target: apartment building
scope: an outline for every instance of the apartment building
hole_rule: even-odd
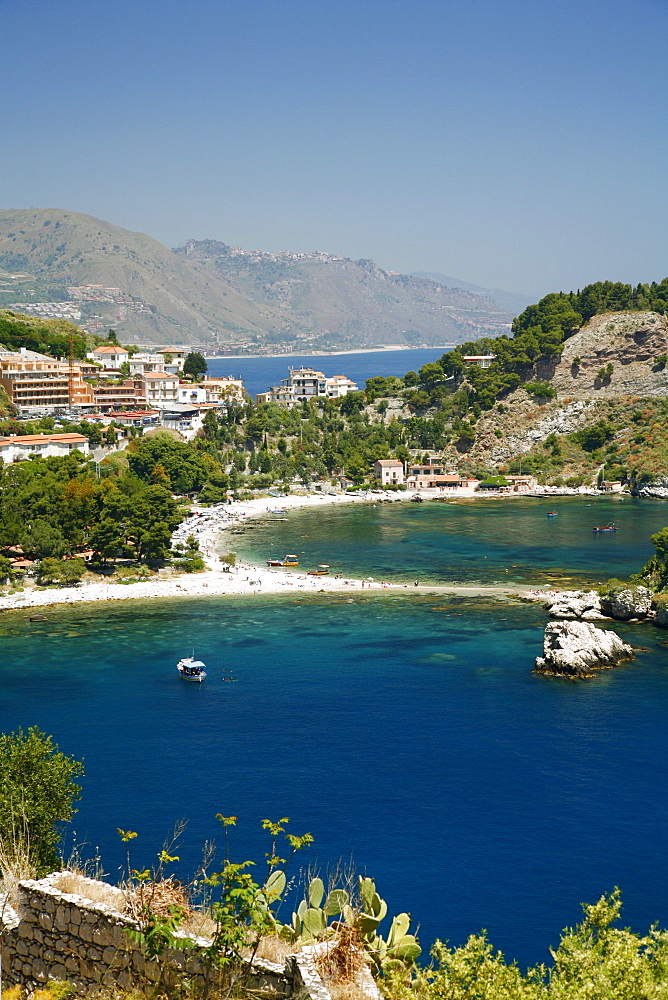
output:
[[[207,378],[199,383],[179,384],[178,397],[179,401],[183,403],[211,404],[224,405],[229,401],[243,402],[245,398],[242,380],[230,377],[221,377]]]
[[[157,353],[138,353],[129,358],[129,363],[130,375],[134,376],[138,375],[140,376],[147,372],[157,372],[165,370],[164,355]]]
[[[289,369],[289,377],[281,381],[281,385],[272,387],[265,393],[257,394],[256,399],[258,403],[276,402],[289,407],[293,407],[299,403],[317,398],[339,398],[358,390],[358,386],[344,375],[329,377],[317,370],[308,367],[300,369]]]
[[[381,481],[381,485],[385,486],[390,485],[401,485],[404,481],[404,470],[403,463],[397,459],[383,459],[375,461],[373,467],[375,477]]]
[[[172,375],[165,372],[145,372],[141,377],[141,383],[142,391],[147,403],[151,405],[160,402],[170,403],[179,401],[179,379],[177,375]]]
[[[92,387],[82,379],[81,366],[74,365],[71,374],[71,392],[69,364],[36,354],[37,360],[30,358],[27,353],[8,353],[0,355],[0,383],[10,399],[21,415],[50,412],[93,403]]]
[[[122,407],[129,407],[134,409],[146,405],[146,397],[139,383],[130,378],[117,385],[102,384],[93,388],[95,410],[104,413],[112,411]]]
[[[165,370],[172,374],[177,374],[183,370],[185,360],[190,351],[176,347],[166,347],[160,349],[156,352],[163,357],[163,366]]]

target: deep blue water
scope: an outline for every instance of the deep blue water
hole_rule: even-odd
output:
[[[85,791],[75,825],[78,837],[99,846],[112,876],[124,859],[116,827],[140,832],[132,845],[134,866],[150,863],[176,818],[191,820],[180,854],[184,871],[196,867],[201,842],[217,835],[215,812],[240,816],[231,844],[236,858],[261,857],[267,848],[259,821],[289,815],[293,832],[312,831],[316,841],[301,863],[326,865],[343,858],[374,877],[392,912],[407,908],[420,924],[424,944],[439,936],[458,943],[485,926],[494,943],[523,964],[546,959],[562,927],[579,919],[579,905],[618,885],[623,889],[626,922],[642,931],[654,920],[668,925],[667,798],[668,651],[659,644],[666,634],[648,627],[616,624],[616,631],[645,648],[634,662],[579,685],[532,675],[546,619],[539,605],[416,595],[411,589],[397,593],[161,601],[54,609],[45,623],[29,623],[29,612],[1,613],[0,624],[3,731],[34,724],[53,734],[64,751],[86,758]],[[521,554],[523,537],[534,561],[536,535],[543,534],[543,559],[561,569],[587,545],[586,560],[591,573],[634,569],[649,550],[647,535],[668,520],[668,509],[659,503],[619,502],[619,533],[592,541],[575,527],[614,502],[577,511],[577,502],[562,502],[555,527],[521,500],[510,545]],[[376,565],[385,528],[401,533],[401,518],[461,517],[462,531],[429,529],[433,558],[445,560],[456,539],[461,560],[502,535],[505,514],[482,501],[475,507],[385,507],[350,510],[350,533],[358,531],[358,517],[370,517],[356,565]],[[175,660],[193,645],[210,669],[205,685],[185,685],[176,677]],[[344,516],[335,528],[342,551],[350,548]]]
[[[344,374],[359,385],[362,390],[367,379],[374,376],[388,377],[392,375],[401,377],[409,370],[416,371],[425,364],[439,359],[445,352],[444,348],[430,348],[392,351],[383,351],[337,355],[297,355],[291,354],[273,358],[251,357],[209,360],[208,365],[209,374],[218,376],[232,374],[243,378],[246,390],[253,397],[288,377],[288,368],[314,367],[329,376]]]

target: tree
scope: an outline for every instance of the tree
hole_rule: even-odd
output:
[[[100,555],[105,565],[109,558],[116,558],[121,551],[125,542],[124,530],[120,524],[108,517],[104,517],[92,527],[89,539],[89,544],[93,551]]]
[[[86,565],[83,559],[79,558],[65,559],[61,564],[61,579],[64,583],[73,584],[80,582],[86,570]]]
[[[0,583],[3,583],[13,578],[13,572],[11,566],[11,560],[4,556],[0,556]]]
[[[217,436],[219,425],[217,416],[214,410],[207,410],[203,422],[203,430],[206,438],[211,441],[215,441]]]
[[[66,553],[68,548],[67,542],[59,528],[54,526],[45,518],[37,518],[27,528],[19,540],[26,555],[40,559],[47,557],[60,557]]]
[[[40,583],[58,583],[61,579],[61,560],[56,558],[48,557],[42,559],[37,570],[38,579]]]
[[[0,843],[10,857],[19,849],[27,855],[40,874],[60,867],[58,848],[61,839],[60,823],[70,820],[75,810],[74,805],[81,797],[81,787],[76,781],[84,775],[83,763],[60,752],[52,737],[41,732],[38,727],[30,727],[26,733],[21,729],[13,733],[0,735]]]
[[[193,450],[190,445],[177,441],[165,433],[159,433],[154,436],[142,439],[135,454],[127,453],[130,468],[133,473],[145,482],[152,483],[155,466],[160,463],[173,489],[178,492],[183,493],[199,489],[208,478],[208,470],[202,456]]]
[[[187,356],[184,362],[183,371],[184,375],[196,379],[205,374],[208,368],[207,362],[200,352],[190,352]]]
[[[134,545],[137,557],[141,560],[158,561],[164,560],[168,554],[173,530],[181,521],[177,503],[172,497],[169,491],[160,485],[154,485],[148,487],[132,499],[130,512],[127,525],[127,533]]]

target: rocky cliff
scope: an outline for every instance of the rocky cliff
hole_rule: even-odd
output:
[[[560,396],[575,396],[579,399],[600,399],[624,396],[668,396],[668,317],[652,312],[621,312],[595,316],[580,330],[565,341],[562,353],[557,362],[542,362],[537,365],[533,377],[548,379]]]

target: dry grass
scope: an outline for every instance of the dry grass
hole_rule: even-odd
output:
[[[336,936],[332,941],[330,945],[317,960],[318,971],[327,984],[354,985],[358,975],[366,965],[363,947],[356,927],[339,924]]]
[[[66,871],[53,881],[53,886],[60,891],[81,896],[95,903],[104,904],[122,913],[127,905],[127,897],[124,891],[101,881],[93,880],[74,872]]]
[[[294,943],[282,939],[274,935],[271,935],[261,939],[260,943],[257,950],[257,957],[283,965],[285,960],[288,955],[294,954],[298,946]]]
[[[27,841],[16,828],[17,823],[10,839],[6,840],[0,840],[0,893],[6,894],[10,905],[15,906],[18,901],[18,883],[25,879],[32,879],[36,877],[36,869],[30,858],[29,845]]]
[[[171,876],[163,880],[142,883],[130,891],[126,891],[126,911],[136,919],[147,909],[160,916],[169,916],[173,907],[177,908],[187,914],[191,912],[192,908],[186,891],[182,884]]]
[[[327,982],[327,988],[333,1000],[368,1000],[368,996],[360,984],[355,981],[343,981],[339,982]]]

